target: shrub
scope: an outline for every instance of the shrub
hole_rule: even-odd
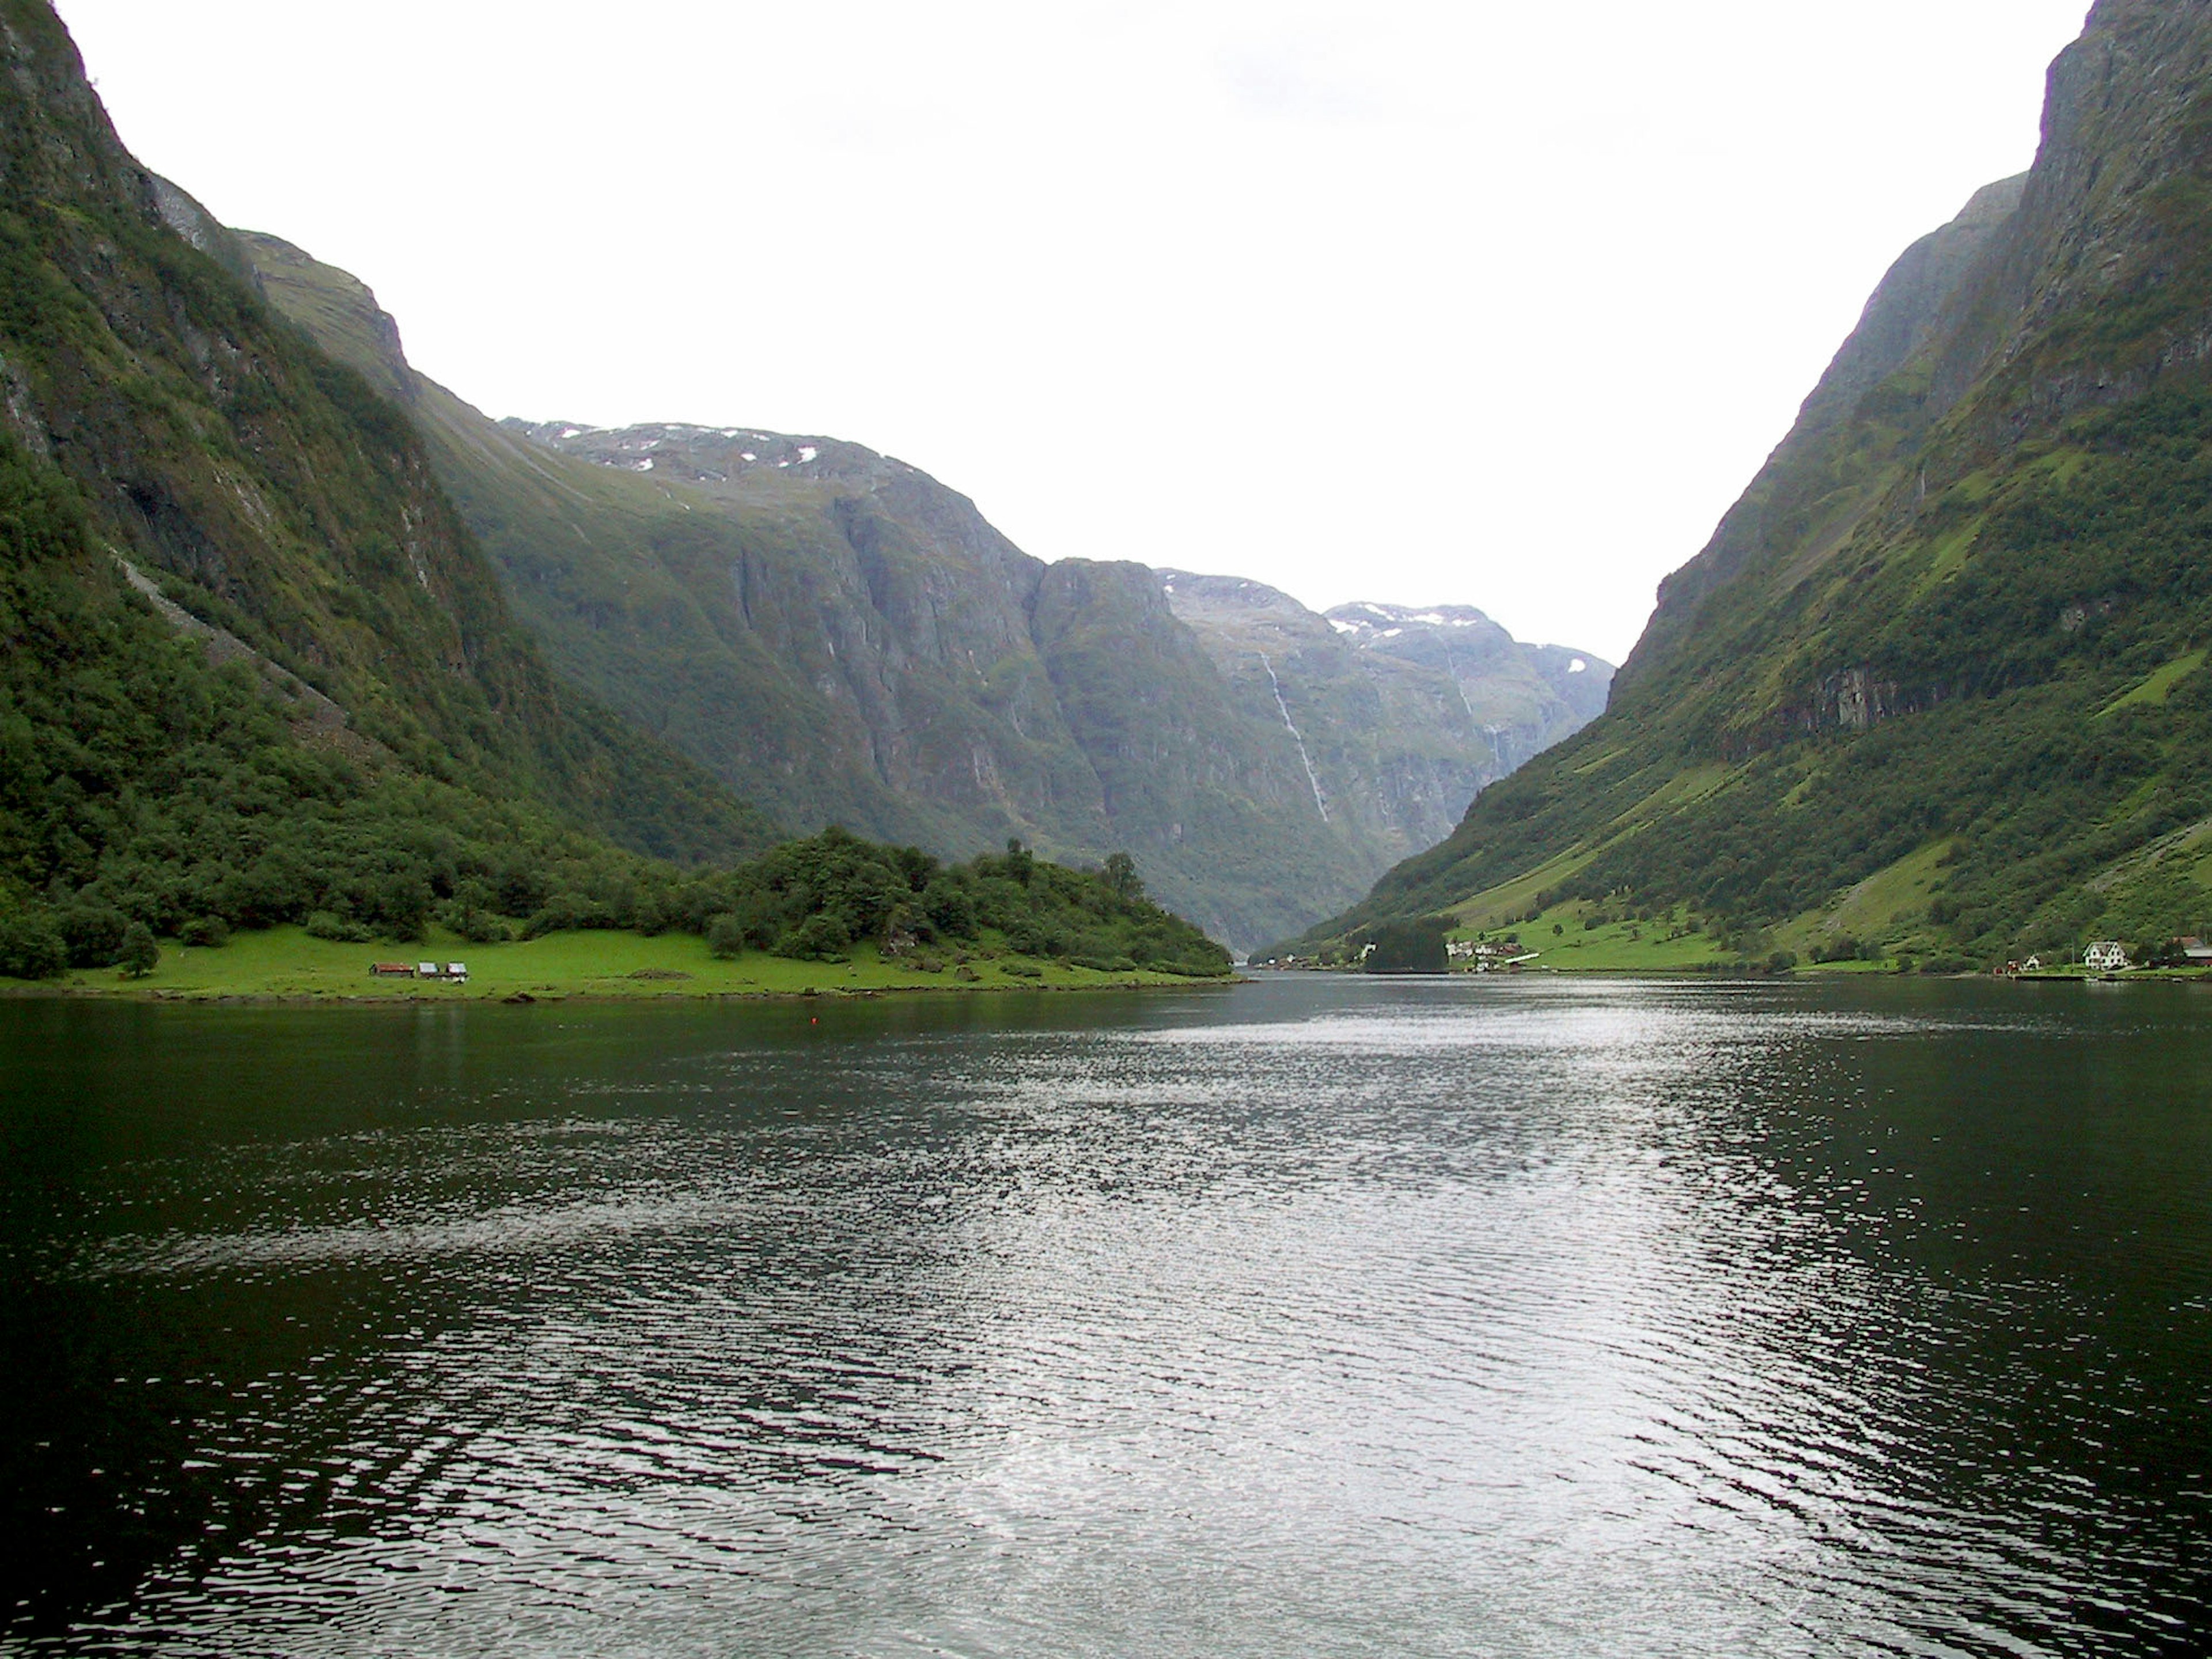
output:
[[[56,924],[65,945],[70,964],[82,968],[104,968],[114,965],[119,957],[130,919],[112,906],[80,902],[66,906],[57,914]]]
[[[511,941],[514,930],[505,920],[484,909],[457,900],[440,907],[435,915],[441,925],[467,941],[477,944],[495,944]]]
[[[842,952],[851,942],[851,936],[842,918],[833,912],[823,911],[810,916],[780,937],[773,948],[775,955],[793,959],[830,962],[845,961]]]
[[[126,930],[118,964],[125,977],[140,978],[151,974],[159,964],[160,953],[150,929],[143,922],[132,921]]]
[[[705,937],[710,953],[718,958],[729,959],[740,956],[749,945],[745,925],[738,916],[726,912],[714,917],[708,925]]]
[[[570,892],[556,894],[526,921],[521,937],[532,940],[552,933],[612,929],[620,926],[620,920],[610,906],[594,898]]]
[[[921,895],[921,907],[923,917],[939,935],[951,937],[971,937],[975,930],[976,915],[973,896],[962,884],[949,877],[940,876],[931,880]]]
[[[1029,979],[1040,978],[1043,976],[1043,969],[1035,963],[1017,958],[1005,960],[1000,964],[1003,972],[1013,976]]]
[[[0,975],[30,980],[52,978],[63,973],[70,964],[70,953],[63,936],[52,920],[43,913],[26,911],[9,915],[0,914]]]
[[[305,930],[310,937],[333,942],[350,944],[366,944],[373,941],[374,935],[367,927],[328,910],[317,910],[310,914],[306,920]]]

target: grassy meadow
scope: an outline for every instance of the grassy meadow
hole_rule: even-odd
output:
[[[598,930],[552,934],[526,942],[479,945],[434,927],[426,945],[333,944],[287,927],[240,933],[219,948],[192,948],[164,940],[157,969],[142,979],[124,978],[114,969],[79,970],[41,982],[0,979],[0,987],[13,992],[196,1000],[482,1000],[526,996],[536,1000],[692,998],[1190,985],[1192,979],[1145,970],[1108,972],[986,951],[937,951],[942,971],[927,972],[911,961],[884,960],[872,946],[856,946],[844,963],[796,961],[752,950],[728,959],[715,957],[698,935]],[[465,984],[371,976],[373,963],[465,962],[471,976]]]

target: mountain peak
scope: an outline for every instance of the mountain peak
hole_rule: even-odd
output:
[[[534,422],[509,417],[500,424],[536,443],[603,466],[643,474],[654,474],[708,489],[729,485],[755,472],[775,472],[865,484],[915,470],[857,444],[817,436],[799,436],[744,426],[708,426],[683,422],[651,422],[608,428],[576,422]]]

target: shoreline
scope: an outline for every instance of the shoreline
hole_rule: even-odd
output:
[[[781,989],[614,991],[584,988],[469,994],[455,987],[451,994],[395,992],[380,995],[318,991],[287,993],[98,986],[76,982],[0,981],[0,1000],[116,1002],[190,1006],[346,1007],[519,1006],[580,1003],[599,1006],[869,1000],[909,997],[1143,992],[1225,988],[1250,981],[1240,973],[1210,978],[1103,979],[1093,983],[999,982],[984,984],[836,987]]]
[[[366,945],[314,939],[295,927],[238,933],[221,947],[164,945],[158,966],[146,977],[126,980],[112,969],[81,969],[46,981],[0,980],[0,998],[70,1000],[168,1005],[411,1006],[588,1001],[595,1004],[868,999],[917,993],[951,996],[980,992],[1166,989],[1232,982],[1235,976],[1185,976],[1158,969],[1082,968],[1058,958],[1027,957],[993,947],[886,959],[872,946],[857,947],[840,962],[799,961],[755,951],[717,958],[696,936],[598,931],[549,935],[535,940],[473,945],[434,931],[426,942]],[[467,965],[465,981],[373,975],[372,964],[404,953],[410,962]]]

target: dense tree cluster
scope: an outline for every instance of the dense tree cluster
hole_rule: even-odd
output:
[[[1225,950],[1146,899],[1126,855],[1117,855],[1102,872],[1079,872],[1037,860],[1017,842],[1006,853],[948,866],[919,849],[879,847],[834,828],[816,837],[781,846],[756,861],[680,883],[653,900],[665,908],[648,922],[702,933],[719,952],[758,948],[805,959],[836,959],[853,945],[868,942],[897,954],[941,942],[980,942],[994,937],[1020,955],[1055,957],[1108,972],[1144,969],[1197,976],[1224,974],[1231,964]]]

